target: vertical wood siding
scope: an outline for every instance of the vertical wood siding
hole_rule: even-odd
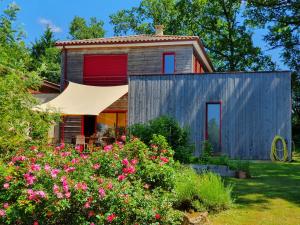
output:
[[[264,72],[260,73],[228,73],[197,75],[192,74],[178,75],[129,76],[129,125],[136,123],[142,123],[162,115],[169,115],[175,118],[179,122],[181,126],[188,126],[191,131],[191,140],[196,146],[195,156],[201,154],[201,147],[205,137],[205,113],[206,102],[215,101],[222,101],[222,153],[228,155],[233,158],[248,159],[269,159],[270,150],[272,141],[275,135],[282,135],[287,141],[290,154],[291,154],[291,80],[289,72]]]
[[[67,57],[67,79],[74,82],[79,83],[83,83],[83,68],[84,54],[128,54],[128,75],[158,74],[162,74],[162,61],[163,53],[172,51],[176,53],[176,73],[189,73],[193,72],[193,49],[192,45],[190,46],[161,46],[157,47],[137,48],[125,48],[95,49],[88,49],[68,50]],[[62,58],[64,57],[62,53]],[[63,62],[62,65],[63,68]]]

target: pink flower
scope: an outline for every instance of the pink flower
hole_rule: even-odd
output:
[[[169,161],[169,159],[165,157],[160,157],[161,161],[165,162],[163,163],[168,163]]]
[[[87,184],[84,182],[80,182],[76,184],[75,187],[76,190],[81,190],[86,191],[87,189]]]
[[[112,145],[107,145],[104,147],[104,151],[107,152],[111,151],[113,147]]]
[[[46,195],[44,191],[36,191],[35,194],[39,196],[41,198],[46,198]]]
[[[65,143],[61,143],[60,145],[60,149],[64,149],[65,147]]]
[[[44,157],[44,153],[39,153],[38,152],[37,157],[40,158]]]
[[[98,170],[100,168],[100,164],[96,163],[98,164],[94,164],[92,167],[93,169]]]
[[[8,189],[10,186],[10,184],[8,183],[4,183],[3,187],[4,189]]]
[[[83,159],[88,159],[90,157],[88,155],[84,154],[80,154],[80,157]]]
[[[79,163],[80,159],[76,158],[72,159],[71,162],[72,164],[76,164]]]
[[[65,194],[66,198],[70,198],[71,196],[71,192],[66,192]]]
[[[26,157],[24,156],[17,156],[13,158],[12,161],[13,162],[21,161],[25,161],[26,159]]]
[[[34,151],[37,150],[37,146],[32,146],[31,145],[30,150]]]
[[[106,196],[106,193],[104,189],[103,188],[99,188],[98,192],[99,192],[100,197],[103,198]]]
[[[122,160],[122,164],[125,166],[127,166],[129,163],[128,159],[126,158]]]
[[[39,225],[38,221],[34,221],[33,225]]]
[[[107,189],[111,190],[112,188],[113,190],[113,184],[111,182],[107,185]]]
[[[0,217],[5,217],[6,215],[6,214],[5,210],[1,209],[0,210]]]
[[[123,135],[122,134],[121,139],[124,143],[126,141],[126,137],[127,136]]]
[[[107,220],[109,223],[113,221],[116,217],[117,216],[113,213],[107,216]]]
[[[91,225],[96,225],[93,223],[93,222],[89,224]]]
[[[63,194],[59,192],[57,193],[56,194],[57,198],[62,199],[63,198]]]
[[[67,173],[75,171],[75,167],[68,167],[65,169],[65,173],[66,171]]]
[[[46,172],[50,172],[51,168],[47,163],[44,167],[44,168]]]
[[[121,181],[123,181],[126,177],[126,176],[122,174],[118,176],[118,180]]]
[[[95,215],[95,212],[94,211],[90,211],[89,210],[88,215],[89,218]]]
[[[90,208],[90,202],[89,201],[84,204],[84,208]]]
[[[3,206],[4,209],[7,209],[9,207],[9,203],[4,203]]]
[[[59,186],[55,184],[53,186],[53,191],[55,194],[59,193]]]
[[[123,170],[123,173],[128,174],[132,174],[136,172],[134,171],[136,171],[134,166],[128,166],[130,167],[123,168],[122,172]]]
[[[131,162],[132,165],[136,165],[138,162],[138,160],[136,159],[132,159]]]
[[[41,170],[40,165],[36,164],[32,164],[31,166],[31,170],[34,171],[40,171]]]
[[[60,155],[62,157],[66,157],[71,155],[71,152],[61,152]]]
[[[161,217],[161,215],[157,213],[156,212],[155,217],[158,221]]]
[[[35,176],[31,175],[30,173],[26,173],[25,175],[24,173],[24,177],[28,185],[32,185],[36,180]]]
[[[59,169],[53,169],[52,168],[51,173],[52,178],[56,178],[58,174],[60,171]]]

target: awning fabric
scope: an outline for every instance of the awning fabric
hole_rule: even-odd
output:
[[[128,85],[116,86],[106,86],[104,87],[84,85],[71,82],[69,82],[67,88],[57,97],[50,101],[35,107],[35,110],[43,111],[58,112],[67,115],[97,115],[128,92]]]

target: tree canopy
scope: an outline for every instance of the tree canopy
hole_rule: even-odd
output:
[[[73,20],[71,21],[69,30],[69,34],[71,37],[71,39],[82,39],[99,38],[104,37],[105,33],[105,31],[103,27],[104,23],[103,21],[99,20],[98,21],[96,17],[91,17],[88,25],[86,21],[83,17],[75,16]]]
[[[217,71],[230,71],[249,70],[253,71],[264,70],[271,70],[275,69],[275,65],[271,60],[270,56],[264,55],[259,47],[254,46],[252,39],[253,34],[243,21],[240,20],[241,5],[241,1],[237,0],[230,1],[222,0],[209,1],[205,0],[142,0],[139,6],[129,9],[120,11],[110,16],[114,29],[116,35],[132,33],[140,34],[143,33],[150,34],[154,32],[154,25],[160,24],[164,25],[166,34],[190,35],[200,36]]]

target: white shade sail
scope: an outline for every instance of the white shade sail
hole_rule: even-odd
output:
[[[67,88],[57,97],[50,101],[35,107],[35,110],[43,111],[58,112],[67,115],[97,115],[108,107],[117,100],[128,92],[128,85],[116,86],[106,86],[104,87],[84,85],[71,82],[69,82]]]

